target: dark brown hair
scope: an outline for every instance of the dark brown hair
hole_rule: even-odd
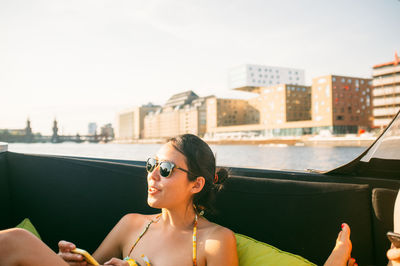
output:
[[[174,148],[185,156],[186,162],[189,170],[191,174],[188,174],[188,179],[193,182],[197,177],[201,176],[205,178],[205,185],[201,191],[194,195],[193,203],[197,211],[213,211],[213,201],[214,203],[216,193],[220,191],[223,187],[223,183],[228,177],[228,171],[224,168],[216,169],[216,162],[215,157],[209,145],[196,135],[190,134],[186,134],[171,138],[167,142],[172,144]]]

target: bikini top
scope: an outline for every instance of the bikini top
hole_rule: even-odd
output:
[[[162,214],[160,214],[156,216],[154,220],[152,220],[146,225],[144,229],[136,240],[134,244],[132,246],[129,252],[127,257],[123,259],[128,262],[130,266],[140,266],[140,264],[133,259],[128,256],[132,253],[132,252],[134,248],[142,237],[146,233],[150,226],[153,222],[157,223],[160,219]],[[197,266],[197,228],[198,218],[196,213],[195,217],[193,229],[192,239],[193,251],[193,266]],[[145,262],[147,266],[151,266],[150,262],[148,258],[142,254],[141,256]]]

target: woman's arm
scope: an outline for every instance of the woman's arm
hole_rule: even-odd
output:
[[[237,266],[238,264],[238,258],[236,246],[236,239],[233,232],[226,228],[222,227],[218,227],[208,238],[205,242],[205,250],[207,265],[210,266],[218,266],[222,265]]]
[[[121,218],[121,219],[110,232],[97,249],[93,254],[93,257],[101,264],[109,260],[114,257],[117,258],[121,258],[123,253],[123,248],[128,236],[132,232],[132,228],[135,228],[135,225],[139,223],[141,219],[140,220],[141,214],[127,214]]]

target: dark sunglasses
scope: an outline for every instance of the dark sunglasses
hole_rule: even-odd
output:
[[[191,175],[194,175],[187,170],[177,166],[173,163],[168,161],[158,161],[157,159],[153,158],[148,158],[146,162],[146,169],[148,173],[151,173],[159,166],[160,175],[165,178],[169,177],[175,168],[185,172]]]

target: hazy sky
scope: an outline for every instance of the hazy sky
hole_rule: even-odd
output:
[[[50,135],[53,118],[57,118],[61,132],[65,134],[87,133],[87,124],[93,121],[100,125],[110,122],[115,124],[116,113],[120,110],[150,102],[162,105],[173,94],[191,89],[200,96],[213,95],[228,97],[232,95],[227,86],[227,72],[232,67],[246,63],[299,68],[305,69],[307,85],[315,76],[331,74],[370,77],[373,65],[393,60],[395,50],[400,54],[400,0],[305,0],[247,1],[225,0],[202,1],[180,0],[139,1],[31,0],[0,0],[0,128],[24,128],[28,116],[31,120],[33,131]]]

